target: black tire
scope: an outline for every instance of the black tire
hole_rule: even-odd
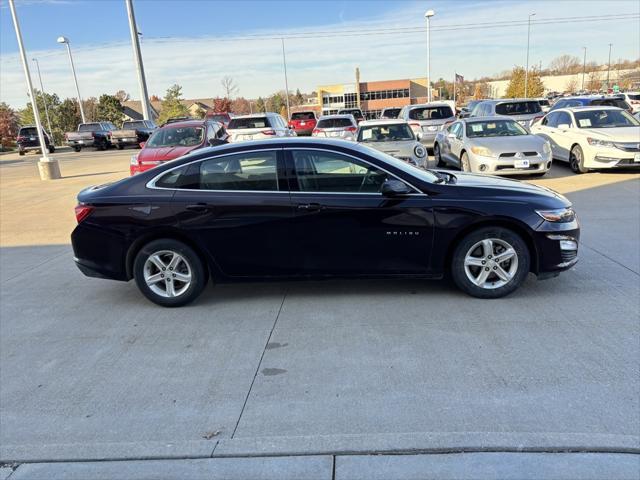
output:
[[[124,145],[118,144],[117,147],[118,150],[122,150],[124,149]]]
[[[440,168],[446,167],[446,163],[442,159],[439,145],[436,143],[433,148],[434,154],[434,158],[436,162],[436,166]]]
[[[81,147],[77,146],[75,146],[73,147],[75,152],[79,152],[81,151]]]
[[[133,270],[136,283],[139,289],[148,299],[157,304],[166,307],[179,307],[194,301],[202,292],[208,280],[208,273],[200,258],[193,249],[181,242],[173,239],[160,239],[149,242],[141,249],[136,256]],[[167,252],[176,253],[181,256],[188,268],[182,270],[190,273],[191,282],[188,286],[184,283],[176,283],[177,279],[172,281],[174,286],[187,287],[178,296],[167,296],[154,292],[145,279],[145,268],[150,257],[159,252]],[[165,280],[159,280],[155,285],[161,284],[156,288],[167,293],[166,284],[168,275],[179,275],[178,271],[171,273],[167,270],[162,270],[166,272]],[[159,274],[165,275],[155,265],[151,266],[157,269]],[[170,259],[169,254],[165,254],[161,259]],[[179,267],[184,267],[184,263],[179,263]]]
[[[460,170],[464,172],[471,172],[470,162],[469,161],[467,152],[463,152],[460,158]]]
[[[55,154],[55,147],[53,146],[49,146],[48,149],[49,153],[53,154],[54,152]]]
[[[530,266],[530,252],[524,240],[517,233],[502,227],[485,227],[470,233],[461,240],[454,251],[451,264],[451,276],[458,288],[464,292],[474,297],[487,299],[504,297],[517,289],[527,277]],[[501,285],[501,279],[492,271],[496,265],[494,259],[504,251],[504,244],[509,245],[515,252],[515,256],[510,260],[505,260],[499,264],[503,271],[511,274],[510,280]],[[472,256],[487,263],[482,266],[470,266],[469,270],[472,277],[480,278],[483,269],[489,272],[486,280],[485,287],[477,285],[469,278],[465,264],[466,255],[482,251],[479,257]],[[491,260],[486,257],[482,246],[475,247],[481,242],[492,238],[493,254]]]
[[[588,169],[584,167],[584,155],[582,149],[578,144],[572,147],[570,154],[570,159],[569,164],[571,169],[574,173],[579,174],[587,173]]]
[[[19,154],[20,156],[24,156],[25,155],[25,151],[23,150],[19,150]]]
[[[96,147],[97,150],[100,151],[106,150],[106,142],[101,142],[97,144]]]

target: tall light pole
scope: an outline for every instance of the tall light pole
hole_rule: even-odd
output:
[[[530,13],[528,17],[528,22],[527,45],[526,62],[525,79],[525,98],[528,98],[528,84],[529,64],[529,59],[530,39],[530,35],[531,17],[537,15],[534,13]]]
[[[149,105],[149,101],[147,88],[139,41],[139,35],[136,23],[132,0],[125,0],[128,15],[131,38],[137,70],[137,74],[140,92],[142,110],[144,119],[147,120],[151,120],[151,115]]]
[[[14,0],[9,0],[9,5],[16,34],[17,41],[29,94],[31,98],[33,112],[42,155],[38,163],[39,174],[42,180],[55,179],[60,178],[59,164],[56,160],[48,156],[48,152],[44,136],[40,117],[26,56],[23,44],[21,32],[14,3]]]
[[[607,78],[607,91],[610,87],[610,77],[611,59],[612,43],[609,43],[609,57],[608,61]]]
[[[427,93],[427,102],[432,102],[432,97],[430,83],[430,24],[430,20],[435,14],[434,10],[429,10],[425,12],[424,16],[426,20],[427,32],[426,31],[427,37],[427,77],[426,81]]]
[[[45,110],[45,114],[47,122],[49,135],[53,135],[49,116],[47,102],[44,90],[40,69],[38,60],[35,58],[31,59],[35,62],[37,69],[41,90],[43,97],[43,101]],[[55,143],[52,136],[50,140],[53,145]]]
[[[58,43],[66,45],[69,59],[73,76],[76,89],[79,107],[81,115],[82,123],[86,123],[82,100],[80,93],[77,79],[75,69],[71,52],[69,39],[63,36],[59,36],[57,40]]]
[[[582,85],[581,89],[584,93],[585,72],[586,70],[586,55],[587,47],[582,47],[584,51],[583,54],[583,62],[582,81]]]
[[[290,116],[289,93],[287,73],[286,58],[285,49],[284,38],[281,38],[282,46],[283,61],[284,69],[285,89],[285,93],[287,113],[287,123],[289,122]]]

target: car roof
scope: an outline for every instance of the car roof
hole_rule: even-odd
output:
[[[448,103],[444,102],[431,102],[427,103],[417,104],[411,105],[407,105],[407,108],[412,109],[417,108],[432,107],[436,107],[445,106],[450,107],[452,106]]]
[[[506,98],[502,99],[491,99],[483,100],[482,103],[498,104],[503,103],[526,102],[533,102],[538,101],[538,98]]]
[[[175,127],[196,126],[203,126],[206,124],[211,124],[216,123],[209,120],[201,119],[203,120],[197,119],[198,120],[190,119],[192,120],[187,120],[168,123],[159,128],[163,129],[167,127]]]
[[[322,115],[319,119],[319,120],[337,118],[346,118],[355,120],[355,117],[351,114],[331,114],[329,115]]]
[[[396,124],[408,124],[405,120],[401,119],[373,119],[371,120],[367,120],[360,122],[359,126],[385,125]]]
[[[570,107],[563,107],[552,111],[554,112],[562,110],[573,112],[589,111],[598,110],[622,110],[621,108],[613,106],[595,105],[588,105],[590,106]]]
[[[238,115],[233,117],[234,120],[238,119],[251,118],[259,118],[267,116],[271,116],[280,115],[274,112],[263,112],[261,113],[256,113],[250,114]]]
[[[502,115],[493,115],[489,116],[475,117],[469,117],[458,120],[468,123],[477,122],[504,120],[517,121],[512,118],[508,116]]]

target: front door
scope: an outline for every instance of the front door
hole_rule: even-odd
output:
[[[433,232],[433,213],[429,197],[418,192],[404,196],[388,197],[381,194],[381,185],[391,175],[362,159],[336,152],[301,148],[285,150],[289,170],[292,174],[291,198],[295,213],[293,232],[296,252],[301,261],[301,273],[310,274],[357,275],[428,274]]]

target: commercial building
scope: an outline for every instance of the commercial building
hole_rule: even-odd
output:
[[[426,102],[427,98],[426,78],[361,82],[359,69],[355,70],[355,82],[343,84],[323,85],[317,88],[318,103],[321,107],[321,113],[325,115],[337,113],[340,109],[349,108],[360,108],[367,119],[379,118],[382,109]]]

